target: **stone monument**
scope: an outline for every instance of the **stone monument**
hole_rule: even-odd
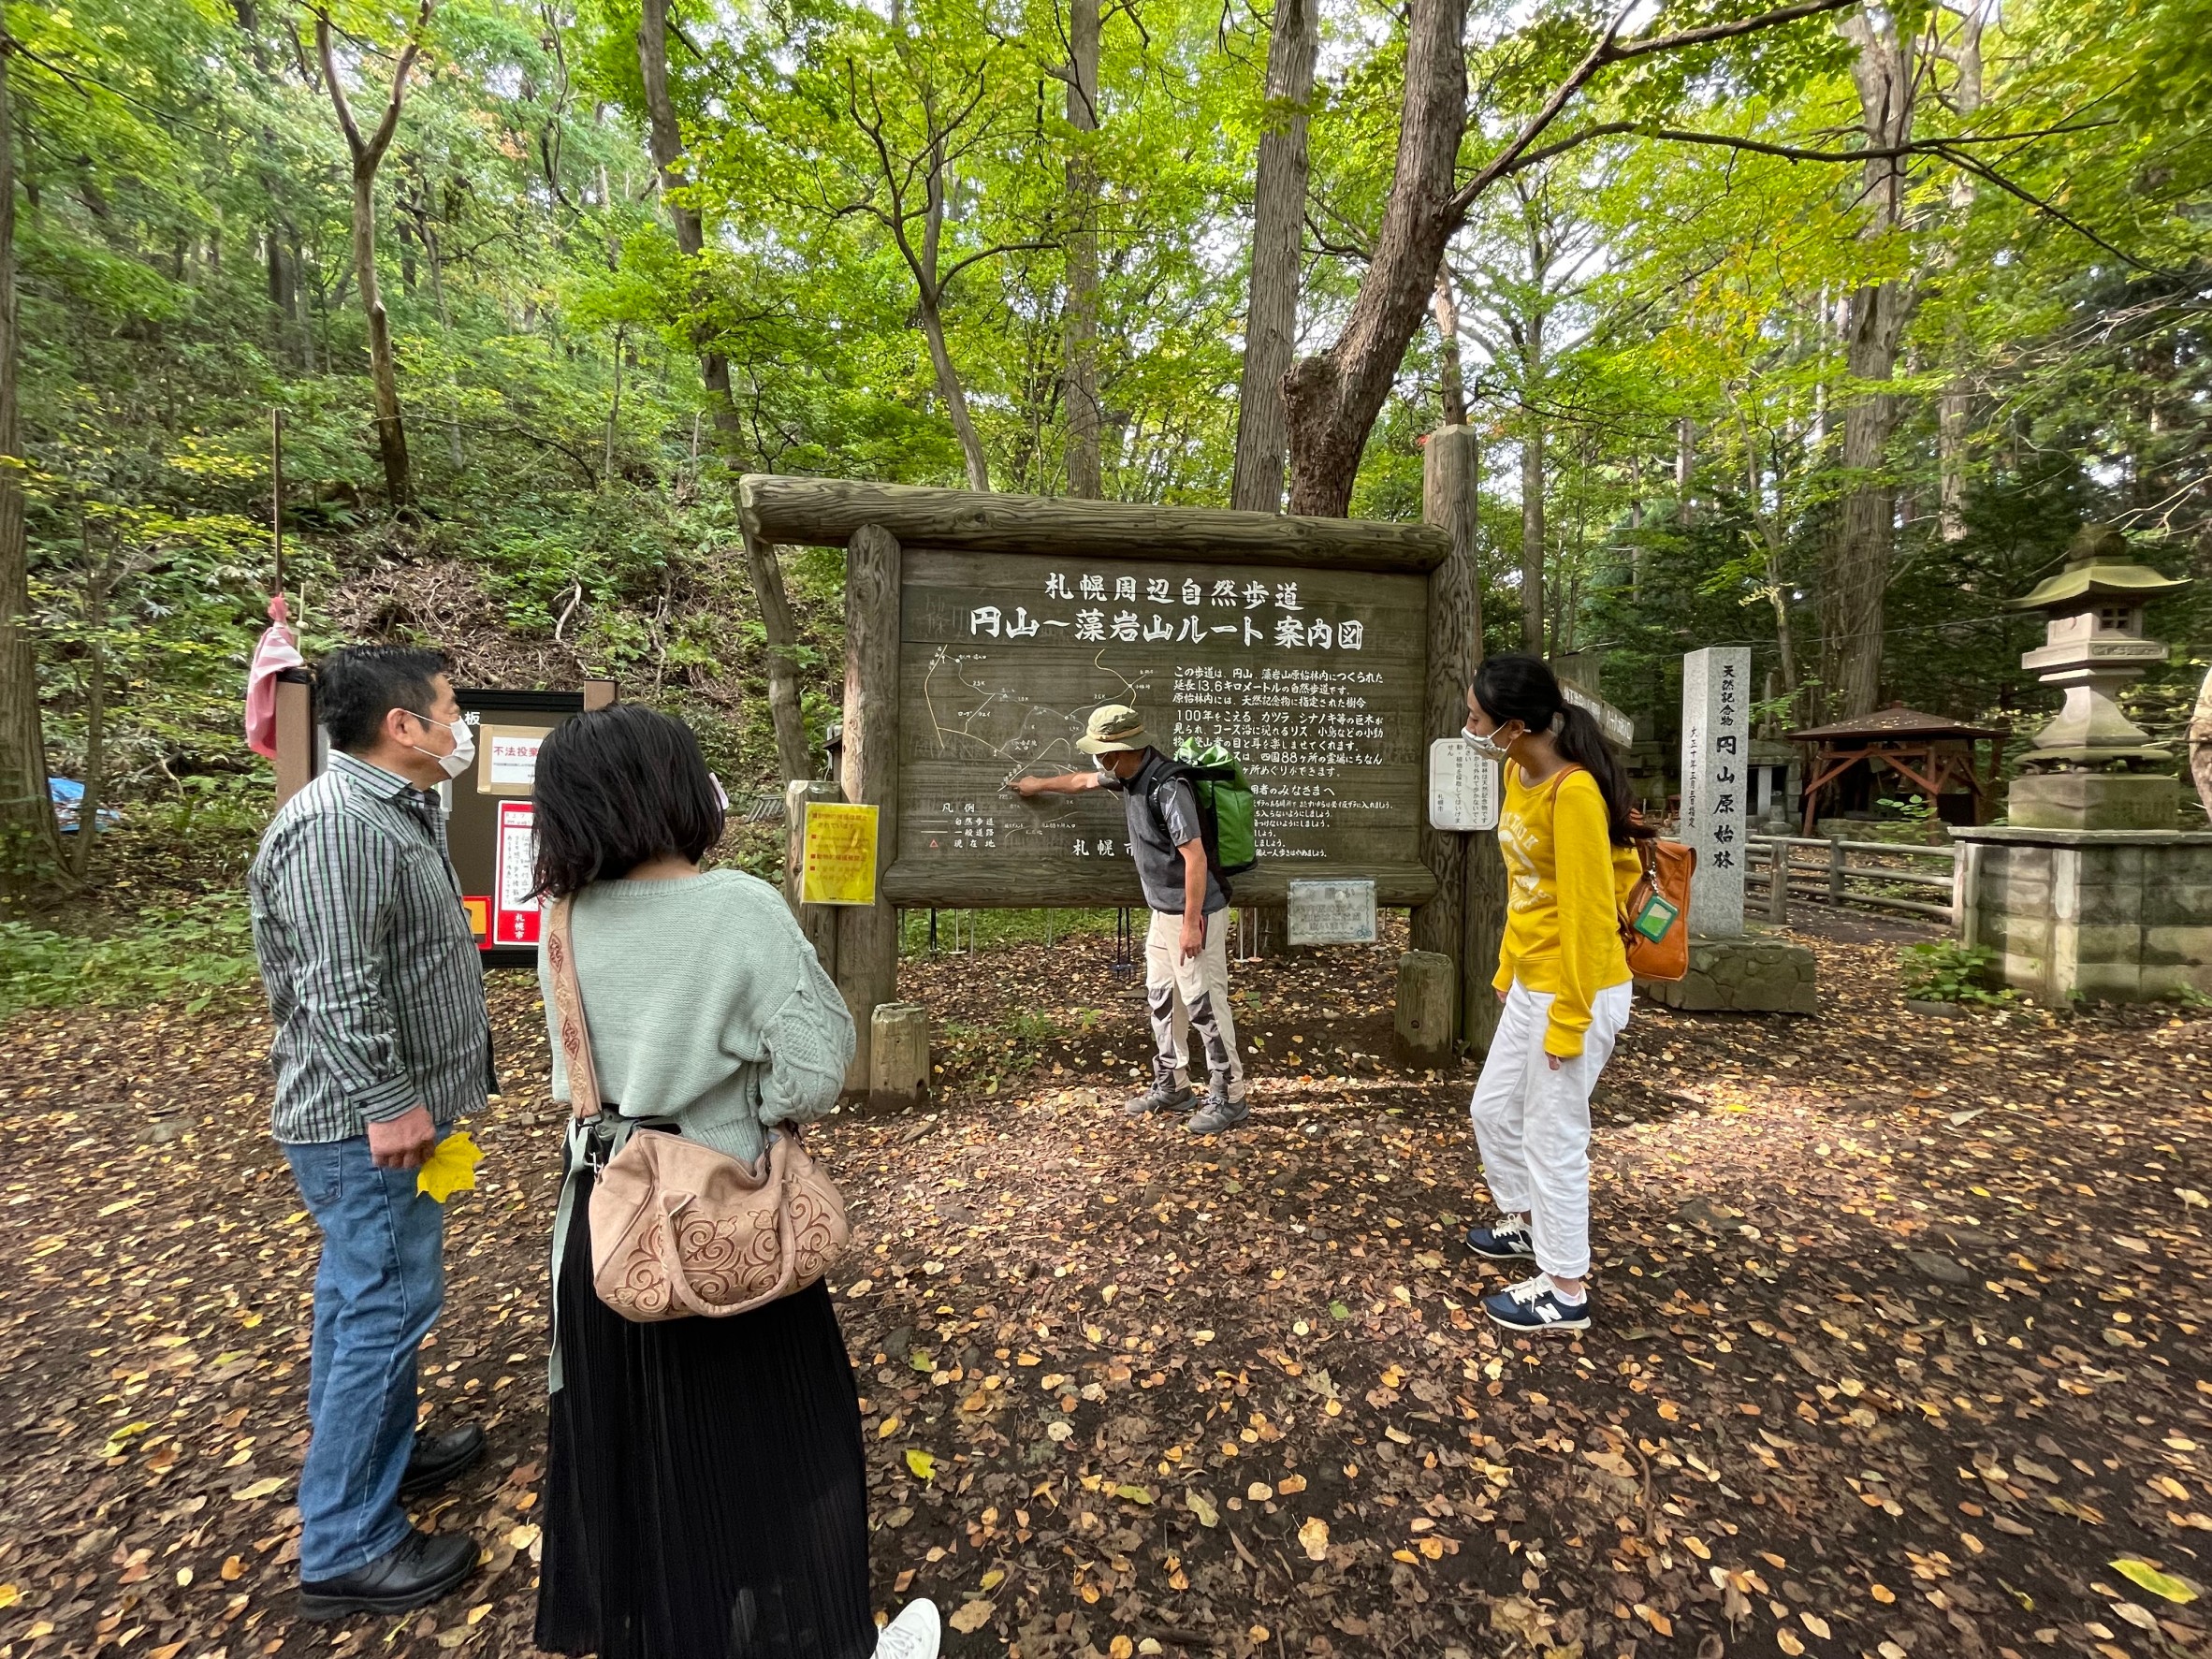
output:
[[[1680,837],[1698,856],[1691,891],[1689,971],[1680,982],[1639,982],[1639,987],[1656,1002],[1685,1010],[1815,1012],[1814,958],[1810,951],[1765,929],[1746,930],[1743,899],[1751,780],[1751,652],[1746,647],[1713,647],[1684,656]]]
[[[2047,613],[2046,642],[2022,662],[2066,693],[2060,714],[2032,738],[2023,772],[2011,787],[2007,825],[1951,830],[1958,848],[1956,910],[1961,942],[1995,952],[1993,978],[2043,1002],[2062,1006],[2077,997],[2136,1002],[2212,990],[2212,832],[2182,833],[2176,828],[2179,792],[2174,756],[2126,718],[2115,694],[2164,657],[2164,646],[2145,636],[2143,608],[2147,598],[2186,585],[2132,560],[2124,538],[2110,527],[2087,524],[2074,540],[2065,568],[2013,605]]]

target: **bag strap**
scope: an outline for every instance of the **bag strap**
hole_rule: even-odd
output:
[[[603,1104],[574,956],[571,919],[573,897],[562,897],[555,902],[546,923],[546,950],[552,974],[558,1039],[568,1076],[575,1121],[589,1124],[601,1116]]]

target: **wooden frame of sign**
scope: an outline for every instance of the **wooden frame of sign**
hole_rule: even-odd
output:
[[[1448,936],[1459,957],[1466,839],[1426,828],[1423,767],[1429,736],[1456,730],[1479,619],[1471,611],[1472,501],[1456,502],[1452,523],[1379,523],[757,475],[741,482],[743,532],[756,545],[843,546],[847,551],[847,652],[840,790],[845,802],[880,805],[878,903],[837,916],[833,968],[864,1039],[852,1076],[866,1078],[866,1031],[874,1007],[895,1000],[897,909],[1141,906],[1120,801],[1101,793],[1024,801],[1006,786],[1018,775],[1065,772],[1089,764],[1071,747],[1090,708],[1113,701],[1137,706],[1162,749],[1187,735],[1229,743],[1259,793],[1259,868],[1235,881],[1238,904],[1283,904],[1292,876],[1372,879],[1381,905],[1415,907],[1417,936]]]

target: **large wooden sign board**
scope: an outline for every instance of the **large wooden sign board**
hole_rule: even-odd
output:
[[[1154,746],[1169,750],[1185,738],[1222,742],[1239,758],[1255,791],[1259,870],[1236,882],[1241,897],[1281,896],[1294,876],[1375,876],[1405,904],[1421,873],[1417,841],[1422,801],[1425,579],[1419,575],[1332,572],[1299,566],[909,549],[904,556],[899,643],[899,858],[889,885],[904,903],[1084,905],[1140,903],[1121,797],[1107,791],[1024,801],[1007,788],[1014,778],[1089,768],[1073,745],[1097,705],[1122,702],[1139,710]]]

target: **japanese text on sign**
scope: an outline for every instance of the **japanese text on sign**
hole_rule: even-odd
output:
[[[875,903],[877,876],[878,807],[810,801],[807,806],[804,831],[802,902],[813,904],[866,906]]]
[[[1057,638],[1078,644],[1211,645],[1311,651],[1361,651],[1365,646],[1365,623],[1356,617],[1306,615],[1297,582],[1227,578],[1211,580],[1080,575],[1071,581],[1063,572],[1046,575],[1040,612],[1033,616],[1026,605],[981,604],[968,612],[968,636],[997,639]]]
[[[533,803],[508,799],[499,803],[495,845],[495,883],[491,900],[490,943],[498,945],[531,945],[538,943],[541,921],[541,901],[529,896],[534,884],[535,840]]]

